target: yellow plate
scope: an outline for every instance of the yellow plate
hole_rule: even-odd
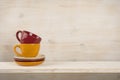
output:
[[[25,66],[33,66],[38,65],[43,63],[45,61],[33,62],[19,62],[15,61],[18,65]]]
[[[45,56],[43,55],[36,57],[28,57],[30,58],[26,57],[20,57],[16,56],[15,55],[14,60],[18,65],[25,66],[33,66],[41,64],[45,61]]]

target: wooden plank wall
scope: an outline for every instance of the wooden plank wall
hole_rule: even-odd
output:
[[[28,30],[32,32],[37,34],[42,37],[41,47],[40,54],[45,54],[46,56],[46,60],[55,60],[57,61],[61,60],[65,61],[64,60],[68,61],[69,60],[73,61],[84,60],[103,60],[107,61],[114,60],[120,60],[120,1],[118,0],[0,0],[0,61],[12,61],[14,52],[13,51],[13,47],[15,44],[19,44],[15,36],[16,31],[19,30]]]

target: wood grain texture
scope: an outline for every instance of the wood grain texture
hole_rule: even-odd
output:
[[[33,78],[36,80],[49,80],[50,79],[55,80],[59,80],[63,79],[64,80],[69,80],[67,79],[72,80],[81,80],[79,79],[84,80],[119,80],[120,79],[119,75],[120,77],[120,74],[80,74],[82,73],[78,74],[70,74],[72,73],[68,74],[63,73],[65,74],[28,74],[30,73],[24,74],[11,74],[7,73],[9,74],[2,74],[0,75],[0,79],[5,80],[9,80],[7,79],[14,80],[25,80],[23,79],[28,80],[33,80]]]
[[[41,43],[41,49],[40,53],[46,55],[48,61],[49,60],[68,61],[93,60],[104,60],[108,61],[113,60],[120,60],[120,21],[120,1],[118,0],[90,0],[92,1],[86,0],[0,0],[0,61],[12,61],[13,57],[13,47],[15,44],[19,44],[15,36],[16,31],[19,30],[28,30],[41,36],[43,39]]]
[[[102,73],[120,73],[120,62],[114,61],[105,61],[107,62],[103,61],[78,61],[74,62],[68,61],[55,61],[49,62],[51,61],[46,61],[46,62],[40,65],[36,66],[18,66],[16,63],[12,62],[0,62],[0,73],[34,73],[34,74],[38,73],[40,74],[49,73],[53,74],[54,73],[59,73],[57,74],[62,73],[99,73],[97,74]]]

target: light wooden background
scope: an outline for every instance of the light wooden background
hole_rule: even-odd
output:
[[[120,0],[0,0],[0,61],[13,61],[14,52],[13,51],[13,47],[15,44],[19,44],[15,36],[17,30],[28,30],[32,32],[37,34],[42,37],[41,47],[40,54],[45,54],[46,56],[46,60],[61,61],[81,61],[83,60],[88,61],[93,61],[93,60],[97,61],[102,60],[107,61],[120,60]],[[81,80],[79,79],[86,80],[119,80],[120,76],[115,74],[40,74],[42,75],[36,74],[7,74],[9,75],[1,74],[0,78],[4,80],[11,80],[15,79],[20,80],[34,80],[32,79],[41,80],[39,79],[44,80],[44,79],[49,80],[49,79],[56,80],[66,79],[73,80]]]
[[[19,44],[15,36],[17,30],[27,30],[37,34],[42,37],[41,47],[40,54],[45,54],[46,56],[46,60],[53,60],[57,61],[61,60],[65,61],[92,60],[103,60],[107,61],[116,60],[120,60],[120,0],[0,0],[0,61],[12,61],[14,52],[13,51],[13,47],[15,44]]]

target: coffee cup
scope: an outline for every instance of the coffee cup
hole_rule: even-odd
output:
[[[24,57],[36,57],[38,55],[40,48],[40,44],[18,44],[14,46],[14,51],[17,56]],[[16,49],[19,48],[20,50],[20,52]]]
[[[41,38],[37,35],[31,32],[27,31],[23,30],[25,31],[22,31],[20,30],[16,32],[16,37],[21,44],[39,44],[41,42]]]

